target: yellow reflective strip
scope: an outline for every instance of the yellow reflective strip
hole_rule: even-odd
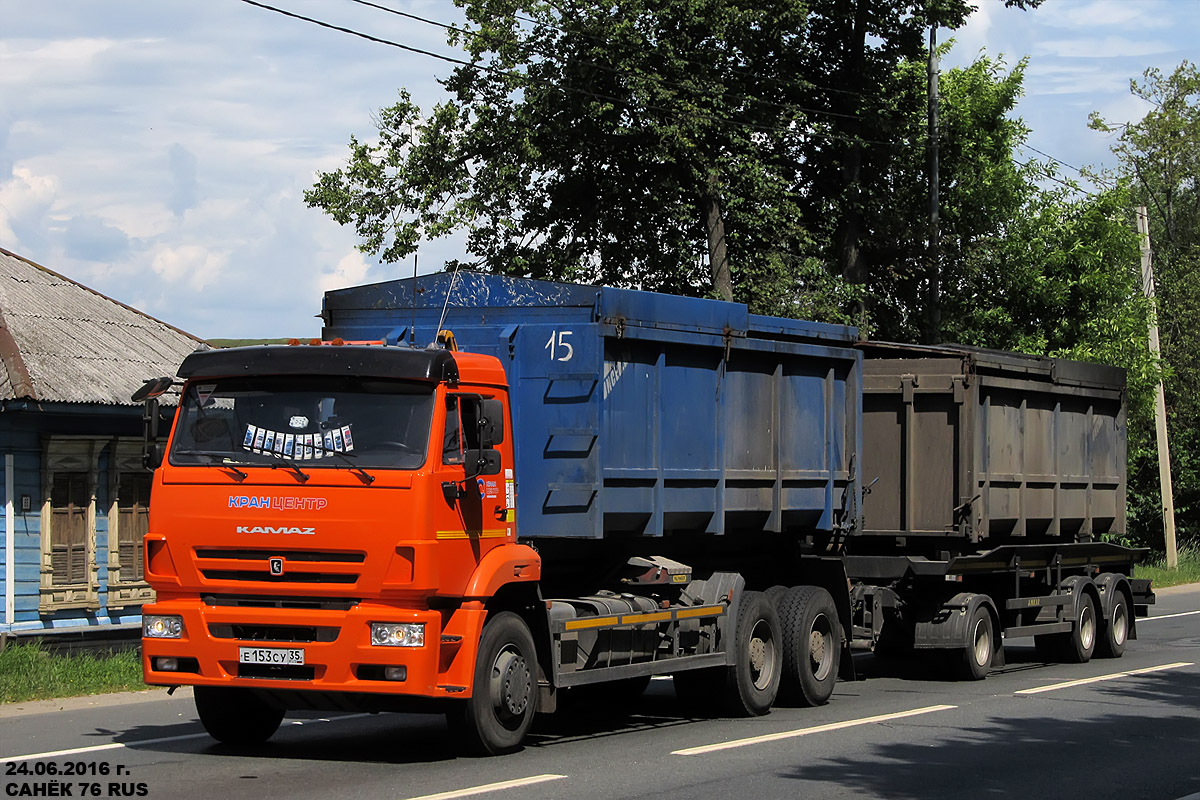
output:
[[[711,606],[709,607],[699,607],[680,610],[674,613],[677,619],[683,619],[710,616],[718,616],[724,614],[724,606]]]
[[[497,529],[493,530],[487,530],[480,532],[452,531],[440,531],[436,532],[436,538],[440,540],[478,538],[502,538],[507,536],[507,529]]]
[[[673,613],[669,611],[638,614],[624,615],[621,618],[621,625],[638,624],[670,620]]]
[[[569,620],[564,623],[564,629],[568,631],[595,628],[618,624],[619,618],[615,616],[601,617]]]

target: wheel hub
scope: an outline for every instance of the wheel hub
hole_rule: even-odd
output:
[[[757,674],[762,671],[766,663],[766,644],[761,638],[755,638],[750,641],[749,653],[751,669]]]
[[[492,695],[493,705],[504,715],[516,717],[524,713],[530,703],[531,689],[530,673],[527,661],[518,654],[506,650],[498,656],[492,671]]]

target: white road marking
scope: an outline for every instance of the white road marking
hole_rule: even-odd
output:
[[[544,774],[523,778],[493,783],[479,786],[410,798],[406,800],[448,800],[480,794],[499,791],[551,781],[565,779],[567,775],[555,774]]]
[[[1177,662],[1168,664],[1151,667],[1120,672],[1033,688],[1015,691],[1014,694],[1023,695],[1034,694],[1106,681],[1129,676],[1139,675],[1184,667],[1193,665],[1193,662]]]
[[[937,705],[906,711],[863,718],[758,736],[673,751],[673,755],[698,755],[760,743],[775,741],[858,726],[889,721],[957,708],[955,705]]]
[[[1145,617],[1140,617],[1136,620],[1140,623],[1151,620],[1163,619],[1187,616],[1200,614],[1200,610],[1190,611],[1170,614],[1158,615],[1153,615]]]
[[[12,756],[0,756],[0,761],[12,762],[56,758],[63,756],[97,752],[149,745],[153,745],[202,738],[210,738],[208,733],[196,733],[183,735],[125,742],[120,742],[32,754]],[[300,720],[290,721],[294,725],[302,725],[318,722],[329,722],[333,720],[323,719]],[[347,715],[336,719],[343,720],[372,716],[364,713]]]

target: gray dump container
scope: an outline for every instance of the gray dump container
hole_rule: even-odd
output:
[[[1125,370],[1113,367],[954,346],[934,348],[871,343],[864,345],[862,477],[870,489],[864,500],[860,550],[875,545],[956,549],[968,544],[1000,545],[1008,541],[1080,541],[1125,532],[1126,442]]]

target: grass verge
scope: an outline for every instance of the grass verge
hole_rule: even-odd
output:
[[[1167,569],[1165,554],[1156,554],[1144,564],[1137,566],[1134,571],[1135,578],[1151,578],[1153,587],[1158,588],[1200,582],[1200,545],[1186,544],[1178,550],[1178,568],[1173,570]]]
[[[140,656],[137,650],[98,654],[84,653],[71,655],[51,653],[37,643],[10,645],[0,652],[0,703],[21,702],[31,700],[79,696],[110,692],[135,690],[144,688]]]

